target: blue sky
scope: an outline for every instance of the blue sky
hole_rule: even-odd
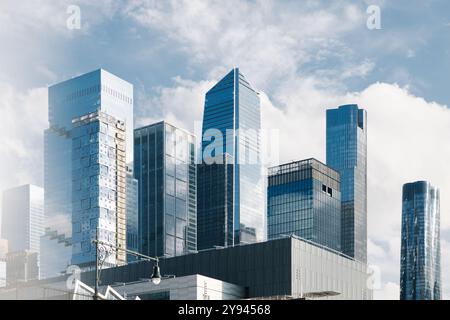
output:
[[[248,79],[262,94],[263,122],[267,127],[280,130],[280,162],[314,156],[324,161],[324,110],[342,103],[355,102],[368,109],[369,133],[369,259],[381,269],[382,284],[375,297],[394,298],[398,293],[400,213],[400,192],[402,183],[417,179],[428,179],[440,186],[443,194],[450,191],[450,174],[442,171],[450,159],[450,152],[445,147],[450,131],[450,91],[447,87],[450,70],[450,2],[444,0],[424,1],[388,0],[346,1],[226,1],[117,1],[105,0],[97,1],[5,0],[0,3],[0,71],[0,105],[4,124],[0,132],[4,165],[0,172],[0,189],[28,182],[42,184],[42,131],[47,125],[46,86],[101,67],[135,84],[135,117],[138,125],[165,118],[192,131],[195,121],[201,120],[204,93],[232,67],[239,66]],[[443,254],[450,251],[450,227],[449,206],[444,199],[442,205]],[[81,10],[81,30],[69,30],[66,26],[67,6],[77,4]],[[378,5],[381,10],[381,30],[369,30],[366,26],[368,5]],[[445,258],[445,269],[450,265],[450,260]],[[446,291],[448,282],[443,271]]]

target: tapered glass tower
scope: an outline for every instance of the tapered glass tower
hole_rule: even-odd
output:
[[[210,216],[211,212],[222,212],[228,216],[221,221],[231,221],[233,228],[233,239],[228,239],[229,228],[222,228],[223,237],[213,236],[218,239],[227,239],[227,245],[235,245],[241,243],[248,243],[263,240],[265,231],[265,209],[263,191],[263,178],[260,154],[261,109],[259,95],[252,87],[238,68],[235,68],[206,93],[204,110],[202,134],[202,163],[208,163],[210,159],[224,159],[224,154],[233,161],[233,168],[217,167],[213,170],[225,169],[233,174],[232,179],[226,179],[226,183],[232,183],[231,194],[216,200],[222,203],[214,203],[215,207],[212,211],[202,197],[206,197],[206,194],[198,194],[198,201],[202,202],[198,212],[198,225],[206,230],[199,230],[199,234],[207,234],[209,230],[216,230],[215,226],[209,225],[208,220],[215,225]],[[199,176],[199,181],[205,184],[199,188],[207,191],[209,182],[212,188],[217,182],[204,177]],[[214,177],[209,169],[203,168],[200,173]],[[231,217],[228,207],[231,203],[232,207]],[[199,249],[205,246],[199,241]],[[222,206],[224,210],[219,210],[217,206]],[[208,247],[212,241],[206,241]],[[223,245],[222,241],[214,245]],[[228,190],[228,186],[221,188]]]
[[[434,187],[429,183],[424,180],[403,185],[402,210],[401,264],[400,279],[400,300],[441,300],[441,278],[440,255],[440,196],[439,189]]]
[[[367,262],[367,114],[365,110],[359,109],[357,105],[345,105],[335,109],[327,110],[326,117],[326,140],[327,144],[326,149],[327,165],[336,170],[340,173],[341,181],[341,208],[342,212],[341,231],[341,248],[343,253],[362,262]]]

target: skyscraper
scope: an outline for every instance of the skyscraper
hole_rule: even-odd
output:
[[[72,143],[72,263],[81,267],[91,267],[96,265],[96,247],[92,242],[98,235],[98,240],[125,249],[126,245],[126,162],[125,123],[103,112],[93,112],[72,120],[73,127],[71,131]],[[108,255],[103,264],[105,267],[126,264],[126,253],[121,250],[113,250],[112,254]]]
[[[419,181],[412,183],[408,183],[403,186],[402,207],[401,263],[400,280],[400,300],[441,300],[441,294],[440,220],[440,196],[439,189],[424,181]]]
[[[6,278],[7,276],[6,271],[6,266],[8,250],[8,241],[5,239],[0,239],[0,288],[5,287],[6,285]]]
[[[335,109],[327,110],[326,117],[327,121],[326,126],[326,140],[327,144],[326,149],[327,165],[336,170],[340,173],[341,183],[341,208],[342,212],[341,231],[341,244],[342,252],[347,255],[353,257],[357,260],[363,262],[367,262],[367,114],[365,110],[359,109],[357,105],[345,105]]]
[[[139,233],[138,224],[139,220],[138,211],[138,180],[134,178],[134,174],[131,167],[127,167],[126,185],[127,189],[126,208],[127,216],[126,214],[127,226],[126,230],[127,242],[127,249],[137,252],[139,251]],[[127,262],[139,260],[138,258],[131,254],[127,254]]]
[[[45,142],[44,153],[45,226],[58,234],[58,236],[68,240],[72,237],[72,139],[71,134],[72,120],[87,114],[100,111],[124,122],[127,129],[125,136],[126,146],[126,163],[131,163],[133,159],[133,86],[127,82],[102,69],[99,69],[49,87],[49,128],[45,131],[44,138]],[[47,270],[66,270],[66,257],[72,253],[71,245],[58,247],[61,260],[50,253],[44,255],[52,258],[52,267]],[[50,244],[50,240],[44,242]],[[63,249],[69,251],[63,253]],[[65,240],[66,244],[71,242]],[[47,250],[43,246],[42,250]]]
[[[337,251],[341,249],[341,239],[340,235],[341,221],[341,204],[340,181],[339,173],[315,159],[308,159],[300,161],[284,164],[269,169],[268,186],[268,236],[269,240],[285,235],[290,235],[294,234],[298,236]]]
[[[207,163],[198,164],[197,194],[197,212],[199,216],[197,230],[198,250],[208,249],[216,246],[225,247],[234,245],[233,187],[233,158],[228,154],[223,154],[221,161],[216,161],[216,163],[207,164]]]
[[[2,230],[1,234],[2,238],[7,239],[9,243],[9,252],[28,250],[32,250],[39,253],[40,249],[40,238],[44,233],[43,221],[44,217],[43,209],[44,203],[44,192],[42,188],[32,185],[25,185],[3,191],[2,216]]]
[[[196,250],[197,242],[196,179],[197,175],[195,161],[195,136],[188,132],[163,121],[144,127],[135,130],[135,151],[134,174],[139,183],[138,187],[139,193],[138,200],[140,253],[151,256],[174,256]]]
[[[265,234],[265,210],[263,188],[264,184],[262,171],[260,147],[261,112],[259,94],[254,90],[239,69],[235,68],[206,93],[203,119],[202,138],[202,153],[201,157],[202,163],[207,163],[209,159],[224,159],[220,156],[226,153],[233,159],[232,200],[232,211],[233,237],[232,241],[227,241],[227,245],[235,245],[241,243],[247,243],[264,240]],[[207,221],[211,221],[208,208],[204,207],[198,216],[199,224],[208,229]],[[231,199],[222,197],[222,204],[216,204],[225,208]],[[204,183],[206,178],[199,177]],[[199,243],[199,247],[204,247],[203,243]],[[201,171],[208,175],[208,170]],[[221,210],[225,214],[228,210]],[[199,195],[200,200],[204,195]]]

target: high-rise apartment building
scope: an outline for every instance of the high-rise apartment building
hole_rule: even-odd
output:
[[[339,173],[315,159],[307,159],[270,168],[268,179],[268,210],[268,239],[274,239],[288,235],[295,235],[337,251],[341,251],[341,198]]]
[[[400,300],[441,300],[441,264],[440,241],[440,194],[439,189],[433,186],[429,182],[423,181],[419,181],[412,183],[408,183],[403,186],[402,207],[401,261],[400,280]]]
[[[342,208],[341,235],[341,247],[343,253],[354,258],[359,261],[363,262],[367,262],[367,114],[365,110],[359,109],[357,105],[345,105],[335,109],[327,110],[326,117],[326,151],[327,165],[336,170],[340,173],[341,187],[341,204]]]
[[[139,193],[138,200],[140,253],[151,256],[172,256],[184,254],[197,249],[197,241],[196,180],[197,174],[195,161],[196,153],[195,136],[164,121],[144,127],[135,130],[134,145],[135,154],[134,159],[134,174],[139,183],[138,187]]]
[[[199,225],[206,230],[216,228],[213,226],[207,226],[208,221],[215,224],[209,215],[212,210],[221,211],[228,216],[220,220],[229,220],[232,215],[233,233],[233,238],[226,241],[228,246],[259,241],[265,239],[265,226],[264,181],[261,162],[260,147],[261,111],[259,95],[252,87],[238,68],[235,68],[206,93],[203,119],[202,138],[201,143],[202,147],[201,162],[208,164],[210,159],[223,159],[222,154],[228,154],[233,160],[233,172],[231,197],[221,199],[222,203],[214,204],[215,208],[205,208],[206,202],[202,204],[202,209],[198,216]],[[212,239],[203,239],[204,243],[199,242],[199,247],[203,248],[213,243]],[[232,200],[232,213],[230,217],[227,207]],[[228,230],[222,229],[223,235],[217,238],[223,239]],[[203,169],[201,173],[210,174],[207,169]],[[199,176],[203,184],[207,178]],[[203,201],[204,196],[199,194],[199,200]],[[222,206],[224,210],[219,210],[216,206]],[[215,245],[221,245],[222,239]],[[211,237],[218,237],[211,234]]]
[[[124,122],[127,129],[125,134],[126,148],[126,163],[133,163],[133,85],[102,69],[99,69],[59,83],[49,87],[49,95],[48,99],[49,107],[49,128],[45,131],[44,138],[45,142],[44,153],[45,227],[55,232],[66,239],[72,239],[72,120],[94,112],[103,112],[116,119]],[[66,257],[72,253],[72,247],[68,246],[57,246],[60,250],[56,253],[49,252],[44,256],[52,258],[52,267],[48,270],[66,270]],[[45,241],[51,248],[55,248],[55,242]],[[59,253],[61,260],[54,255]],[[41,250],[48,250],[44,246]],[[44,264],[50,265],[43,261]]]
[[[96,246],[91,242],[96,239],[120,248],[126,248],[126,158],[126,127],[124,122],[102,112],[93,112],[74,119],[72,123],[73,127],[71,131],[72,143],[72,263],[81,267],[95,266],[96,260]],[[108,255],[104,262],[103,266],[111,266],[126,264],[126,252],[113,249],[112,254]]]
[[[44,228],[43,224],[44,214],[43,210],[44,202],[44,192],[42,188],[32,185],[25,185],[3,191],[2,214],[2,224],[1,237],[8,240],[10,252],[25,250],[32,250],[39,253],[40,249],[40,238],[44,233]]]

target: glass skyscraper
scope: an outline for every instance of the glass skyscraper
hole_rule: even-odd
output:
[[[125,138],[126,128],[124,122],[102,112],[94,112],[72,120],[73,127],[71,131],[72,143],[72,264],[82,267],[91,267],[96,265],[96,247],[92,242],[98,236],[99,240],[117,247],[126,248],[126,198],[127,194],[126,187],[126,147]],[[126,252],[119,250],[112,250],[115,251],[106,258],[103,265],[109,267],[126,264]]]
[[[140,252],[149,256],[174,256],[184,254],[197,249],[196,186],[197,171],[195,161],[196,153],[195,146],[195,136],[188,132],[162,121],[142,128],[135,129],[134,145],[135,151],[134,174],[138,182],[138,199]]]
[[[138,212],[138,180],[134,178],[134,174],[131,167],[127,167],[126,185],[127,187],[126,191],[127,195],[126,204],[126,208],[127,216],[126,214],[127,226],[126,230],[127,242],[127,249],[137,252],[139,251],[139,236],[138,223],[139,219]],[[127,254],[127,261],[129,262],[138,260],[138,258],[131,254]]]
[[[307,159],[270,168],[268,179],[268,236],[269,240],[293,234],[316,243],[337,251],[341,251],[341,204],[340,181],[339,173],[315,159]]]
[[[102,69],[100,69],[54,85],[49,87],[49,126],[44,135],[45,142],[44,151],[45,226],[65,239],[70,239],[72,235],[72,140],[71,132],[72,126],[72,120],[87,114],[100,111],[124,122],[127,129],[125,134],[126,148],[126,163],[131,163],[133,159],[133,86],[129,83]],[[52,257],[52,267],[48,270],[65,270],[67,262],[66,258],[72,251],[71,245],[60,247],[59,253],[62,259],[53,256],[50,252],[43,256]],[[70,252],[61,252],[66,249]],[[49,251],[55,246],[50,246]],[[43,246],[41,250],[47,250]]]
[[[440,196],[439,189],[424,180],[412,183],[408,183],[403,186],[402,207],[401,263],[400,278],[400,300],[441,300],[441,268],[440,245]]]
[[[340,173],[341,185],[341,209],[342,213],[341,230],[341,248],[343,253],[362,262],[367,262],[367,114],[365,110],[359,109],[357,105],[345,105],[335,109],[327,110],[326,117],[326,149],[327,165],[336,170]]]
[[[3,191],[2,214],[2,224],[1,237],[9,241],[9,252],[13,252],[26,250],[30,250],[40,253],[40,238],[44,233],[44,227],[43,223],[44,217],[44,189],[33,185],[25,185]]]
[[[232,199],[233,209],[232,207],[233,240],[227,241],[228,245],[261,241],[265,238],[265,210],[263,188],[264,184],[262,170],[260,151],[261,109],[259,95],[251,86],[239,69],[235,68],[206,93],[203,119],[202,138],[202,149],[201,162],[208,164],[208,159],[224,159],[220,156],[227,153],[233,160]],[[207,221],[212,221],[209,215],[211,211],[204,206],[198,215],[199,225],[206,229],[198,232],[205,234],[209,228],[214,230],[214,226],[209,227]],[[221,198],[222,204],[217,203],[213,205],[227,207],[231,198]],[[199,201],[203,201],[204,195],[198,194]],[[199,176],[199,179],[205,182],[205,178]],[[199,247],[205,247],[205,245],[199,242]],[[206,169],[201,171],[208,174]],[[228,211],[223,209],[224,214]],[[224,229],[224,233],[229,232]]]
[[[198,192],[197,205],[197,212],[200,217],[198,220],[198,232],[197,236],[198,242],[198,250],[208,249],[217,246],[222,247],[233,246],[234,242],[233,189],[233,166],[233,158],[228,154],[223,154],[220,162],[209,164],[203,163],[198,165],[198,171],[197,188]]]

